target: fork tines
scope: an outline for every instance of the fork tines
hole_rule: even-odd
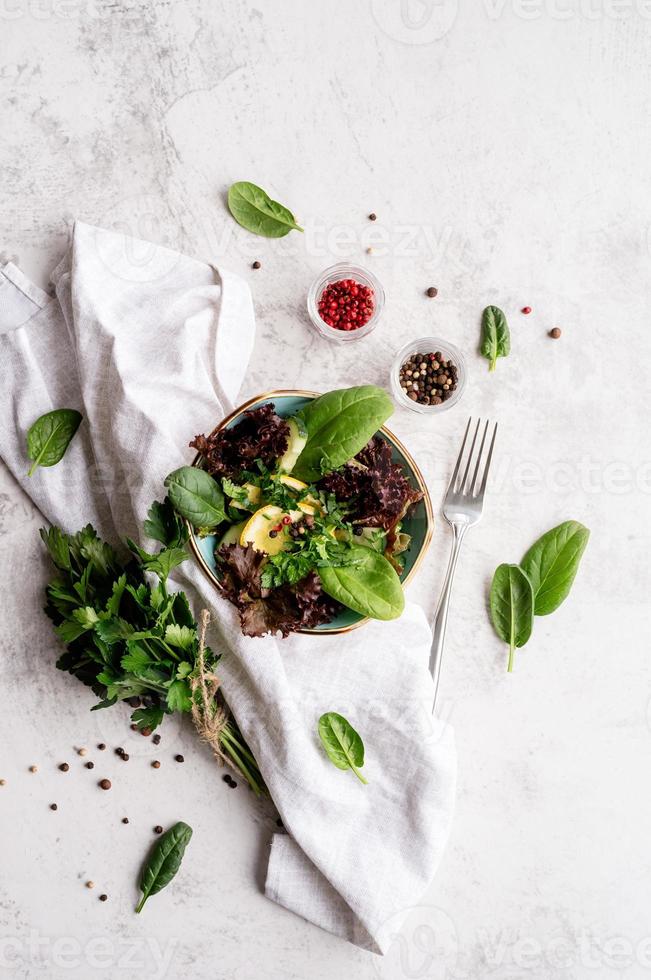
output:
[[[475,449],[480,431],[482,419],[477,420],[469,450],[465,459],[465,466],[462,477],[458,479],[464,458],[464,454],[473,418],[469,418],[463,439],[460,452],[449,484],[448,493],[475,498],[482,498],[485,490],[494,447],[498,424],[494,425],[487,453],[484,458],[484,452],[490,421],[486,419],[478,451],[475,455]],[[474,459],[475,464],[471,477],[469,476]]]

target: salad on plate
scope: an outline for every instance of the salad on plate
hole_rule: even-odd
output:
[[[333,391],[308,401],[290,417],[282,418],[273,400],[235,414],[232,424],[219,426],[211,435],[197,435],[190,445],[198,451],[197,465],[176,470],[166,480],[169,496],[177,511],[191,523],[195,536],[210,539],[217,579],[225,596],[238,608],[243,634],[250,636],[311,630],[333,621],[345,608],[364,618],[396,619],[405,607],[401,577],[411,541],[402,524],[413,506],[423,498],[423,489],[414,486],[400,461],[396,463],[392,446],[380,429],[394,408],[385,390],[368,385]]]

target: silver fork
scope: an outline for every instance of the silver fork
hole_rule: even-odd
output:
[[[453,545],[444,582],[433,623],[433,640],[430,657],[430,669],[434,683],[434,703],[437,694],[452,585],[462,541],[468,529],[478,523],[481,518],[485,491],[497,432],[497,422],[494,426],[487,455],[482,467],[482,458],[490,423],[486,420],[478,452],[475,457],[475,449],[481,425],[481,418],[477,421],[462,477],[458,478],[464,458],[464,453],[472,421],[470,417],[466,428],[460,452],[443,502],[443,515],[453,532]],[[473,457],[475,461],[474,472],[470,475]]]

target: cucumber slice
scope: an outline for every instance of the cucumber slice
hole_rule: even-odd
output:
[[[290,473],[293,469],[297,461],[307,442],[307,431],[302,421],[298,417],[293,417],[287,420],[290,431],[288,447],[284,454],[279,461],[279,471],[286,473]]]
[[[247,521],[240,522],[242,523],[229,526],[219,541],[215,549],[216,554],[222,546],[238,543],[243,529]]]

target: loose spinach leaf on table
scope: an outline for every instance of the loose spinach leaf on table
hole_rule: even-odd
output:
[[[321,741],[330,759],[336,767],[342,770],[351,769],[362,783],[367,784],[366,780],[359,771],[364,765],[364,744],[359,734],[343,716],[335,712],[329,712],[322,715],[318,724],[318,730]]]
[[[355,545],[348,550],[348,564],[331,567],[321,567],[317,569],[324,591],[349,608],[365,616],[380,620],[391,620],[400,616],[404,608],[404,594],[400,580],[394,568],[384,556],[371,548]]]
[[[82,415],[74,409],[56,409],[41,416],[32,424],[27,433],[27,454],[32,463],[27,476],[31,476],[38,466],[49,467],[58,463],[64,455],[82,420]]]
[[[183,466],[168,475],[164,482],[169,494],[169,498],[175,510],[197,528],[209,529],[217,526],[227,518],[222,490],[210,474],[199,468],[190,466]]]
[[[509,657],[507,670],[511,672],[513,668],[514,650],[524,646],[532,633],[534,598],[532,585],[527,575],[517,564],[502,564],[495,570],[490,593],[490,610],[492,622],[497,633],[503,641],[509,644]]]
[[[304,231],[297,223],[291,211],[279,203],[271,199],[263,189],[252,183],[245,181],[238,181],[231,186],[228,193],[228,207],[236,221],[247,230],[265,237],[276,238],[285,237],[291,230]]]
[[[498,357],[506,357],[510,352],[510,333],[505,315],[502,310],[494,306],[487,306],[483,312],[482,319],[482,325],[481,354],[489,360],[489,370],[494,371]]]
[[[142,872],[140,884],[142,897],[136,909],[136,913],[140,913],[148,898],[152,895],[156,894],[169,884],[179,870],[185,850],[193,832],[191,827],[186,823],[179,821],[161,836],[154,846]]]
[[[555,611],[568,595],[578,570],[581,558],[588,542],[590,531],[577,521],[567,521],[548,531],[537,540],[526,553],[521,563],[532,584],[535,600],[534,615],[546,615]]]
[[[307,442],[297,461],[292,474],[309,483],[318,479],[327,472],[337,469],[358,453],[367,443],[393,412],[394,406],[387,392],[377,386],[366,385],[331,391],[308,403],[299,414],[308,432]]]

